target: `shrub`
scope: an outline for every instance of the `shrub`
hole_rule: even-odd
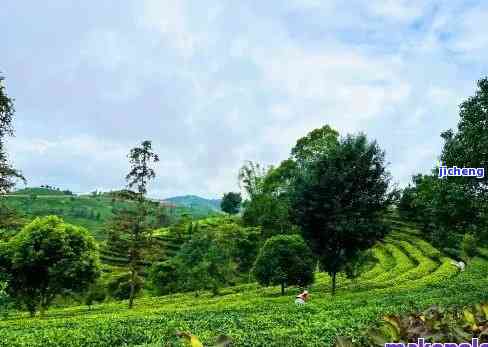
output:
[[[170,260],[166,260],[168,261],[154,263],[149,270],[149,274],[148,279],[151,284],[151,286],[156,295],[161,295],[170,294],[176,292],[180,289],[178,284],[177,275],[177,266],[174,261]]]
[[[98,268],[98,258],[95,241],[86,229],[66,223],[60,218],[55,216],[48,216],[42,218],[38,218],[23,228],[21,232],[11,239],[8,243],[7,257],[9,264],[4,265],[10,276],[9,289],[10,293],[17,301],[25,306],[32,315],[39,309],[42,315],[57,295],[70,291],[74,293],[83,293],[99,275]]]
[[[254,275],[261,285],[281,285],[281,290],[283,296],[287,285],[293,285],[306,286],[314,282],[314,259],[310,250],[301,236],[297,235],[280,235],[269,238],[260,251],[253,268]]]
[[[108,292],[110,296],[116,299],[123,300],[129,299],[130,295],[130,273],[125,273],[113,279],[109,282],[107,286]],[[143,286],[143,283],[140,277],[136,277],[135,288],[135,294],[139,293]]]
[[[86,293],[84,297],[84,302],[91,310],[91,306],[96,303],[100,303],[104,301],[106,298],[106,290],[104,286],[100,283],[96,283],[92,285],[91,285]]]
[[[473,338],[478,338],[480,343],[488,342],[488,336],[485,331],[488,331],[488,304],[480,304],[460,310],[448,310],[434,305],[422,312],[403,315],[390,315],[384,316],[382,321],[376,326],[367,330],[360,339],[361,343],[353,344],[351,340],[343,337],[337,338],[335,346],[347,346],[349,347],[363,345],[368,346],[384,346],[388,343],[402,342],[405,343],[411,342],[416,343],[421,337],[427,342],[433,342],[440,343],[451,342],[460,343],[469,341]]]

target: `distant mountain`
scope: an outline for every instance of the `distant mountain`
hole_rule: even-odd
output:
[[[212,211],[217,212],[221,211],[220,207],[221,199],[208,199],[193,195],[187,195],[183,196],[178,196],[165,199],[163,200],[178,206],[182,206],[197,210],[208,210]]]

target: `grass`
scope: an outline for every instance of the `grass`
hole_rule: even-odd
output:
[[[15,312],[8,318],[0,322],[0,346],[36,346],[162,346],[173,340],[176,330],[186,330],[196,335],[209,347],[220,333],[231,336],[236,346],[330,346],[337,335],[352,335],[384,314],[412,311],[422,309],[432,304],[465,305],[488,300],[488,259],[474,258],[468,265],[466,271],[460,272],[432,246],[411,233],[406,237],[400,232],[391,234],[383,244],[378,244],[372,251],[377,260],[376,264],[359,278],[352,280],[340,276],[337,296],[330,296],[330,277],[321,273],[316,275],[317,281],[310,289],[312,300],[303,307],[294,306],[293,299],[298,288],[289,288],[287,296],[281,297],[277,287],[262,288],[253,283],[223,289],[220,296],[214,297],[208,292],[197,297],[192,293],[155,297],[145,297],[137,300],[135,309],[127,310],[125,302],[114,302],[97,305],[91,310],[83,306],[51,309],[45,318],[28,318],[25,313]]]

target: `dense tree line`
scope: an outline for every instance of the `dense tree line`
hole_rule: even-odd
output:
[[[451,251],[456,255],[456,248],[459,253],[463,239],[473,239],[483,242],[488,242],[488,180],[486,174],[484,178],[472,177],[448,177],[438,178],[438,166],[433,169],[431,174],[414,176],[412,184],[404,189],[399,206],[399,211],[404,217],[419,223],[427,237],[437,245]],[[441,134],[444,144],[440,158],[441,166],[465,168],[482,168],[486,171],[488,167],[488,78],[483,78],[478,83],[478,88],[473,96],[464,101],[460,106],[460,119],[456,131],[448,130]]]
[[[244,225],[261,226],[263,240],[285,234],[301,234],[312,251],[314,259],[319,262],[321,269],[328,272],[332,277],[332,292],[335,293],[337,273],[348,271],[353,264],[365,258],[361,255],[376,242],[384,237],[388,230],[382,218],[388,207],[398,199],[398,193],[390,184],[391,177],[387,171],[383,152],[375,142],[370,142],[364,134],[340,136],[338,132],[328,126],[314,130],[298,141],[291,151],[290,157],[276,167],[264,167],[257,163],[247,162],[239,172],[239,180],[247,196],[242,217]],[[279,273],[272,276],[269,274],[261,278],[262,283],[271,283],[269,278],[286,278],[285,274]],[[269,249],[266,254],[274,254]]]

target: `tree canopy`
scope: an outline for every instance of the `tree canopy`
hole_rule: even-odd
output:
[[[242,202],[242,197],[240,193],[232,192],[227,192],[229,193],[225,193],[222,199],[221,204],[221,210],[229,214],[236,214],[239,212],[240,206]]]
[[[2,248],[4,253],[2,257],[4,270],[8,275],[9,291],[13,297],[33,314],[39,309],[43,313],[49,306],[56,296],[67,291],[78,293],[84,291],[99,276],[97,247],[94,240],[86,229],[65,223],[60,217],[53,216],[38,218],[27,225]]]
[[[298,285],[303,287],[312,284],[314,279],[314,258],[309,248],[301,236],[296,235],[279,235],[269,238],[259,252],[258,256],[254,265],[253,270],[254,275],[260,284],[267,286],[272,285],[281,285],[282,296],[284,295],[286,287],[290,285]]]
[[[297,179],[292,198],[292,212],[296,223],[301,227],[304,237],[311,245],[320,262],[323,269],[333,276],[333,292],[335,292],[335,282],[336,274],[344,270],[346,264],[357,256],[358,252],[368,248],[385,236],[387,229],[381,217],[392,200],[393,194],[389,192],[390,176],[385,167],[384,153],[375,142],[369,142],[364,134],[354,136],[349,135],[324,151]]]
[[[460,106],[460,118],[456,132],[450,129],[440,134],[445,143],[440,157],[442,166],[484,168],[485,178],[471,177],[450,177],[438,178],[438,168],[434,169],[431,175],[417,175],[413,177],[413,184],[404,189],[399,207],[401,214],[420,223],[425,234],[435,245],[449,248],[456,247],[463,238],[464,233],[470,233],[481,240],[488,240],[488,178],[486,174],[488,167],[488,78],[483,78],[478,83],[478,88],[473,96],[466,99]]]

